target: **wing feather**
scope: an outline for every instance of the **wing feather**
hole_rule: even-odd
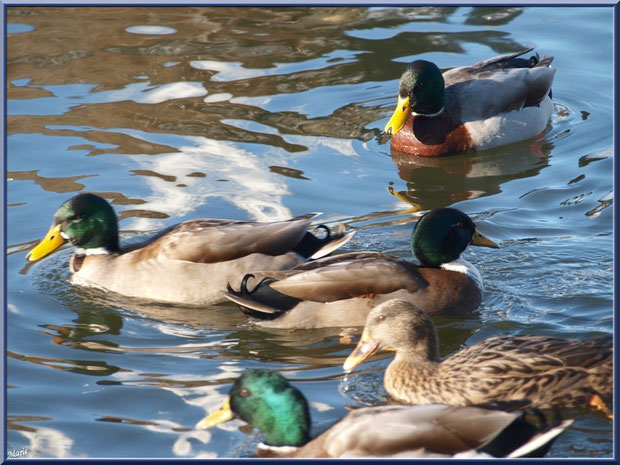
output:
[[[546,57],[539,61],[537,57],[526,59],[518,57],[532,50],[528,49],[514,54],[496,57],[476,63],[472,66],[456,68],[447,71],[443,74],[448,98],[452,100],[456,111],[460,112],[460,119],[465,122],[479,120],[525,107],[538,105],[549,93],[555,73],[555,69],[550,67],[553,57]]]
[[[407,289],[414,292],[428,284],[417,271],[417,267],[410,263],[385,254],[368,252],[343,254],[309,263],[281,272],[268,272],[264,274],[279,280],[269,284],[274,290],[299,299],[323,302],[330,302],[370,294],[387,294],[402,289]]]
[[[212,263],[236,259],[254,253],[260,253],[275,256],[287,253],[293,249],[305,234],[315,214],[308,214],[284,221],[267,223],[224,220],[198,219],[181,223],[166,234],[160,237],[144,248],[139,252],[148,256],[201,263]]]

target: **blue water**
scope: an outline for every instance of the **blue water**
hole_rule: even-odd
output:
[[[585,339],[612,330],[613,320],[613,144],[613,10],[609,7],[425,7],[251,8],[246,7],[46,8],[7,7],[7,171],[7,448],[34,457],[202,457],[251,455],[260,436],[235,421],[209,431],[194,431],[194,424],[223,401],[232,380],[247,367],[276,369],[295,382],[311,402],[316,432],[347,413],[346,407],[385,403],[382,377],[390,355],[381,353],[344,381],[341,365],[353,346],[339,343],[340,328],[288,332],[253,327],[233,304],[197,309],[124,301],[68,284],[70,247],[30,265],[24,256],[46,233],[57,206],[82,190],[106,195],[119,215],[122,241],[135,241],[160,228],[199,216],[271,221],[312,211],[322,211],[321,222],[344,222],[358,231],[344,251],[378,250],[407,259],[413,218],[407,206],[387,192],[389,185],[424,209],[452,205],[470,214],[483,232],[501,245],[499,250],[473,248],[465,254],[484,276],[485,292],[482,307],[470,317],[437,318],[442,355],[493,336],[503,334],[547,334]],[[431,60],[444,69],[527,48],[555,57],[554,112],[549,128],[540,138],[475,154],[395,163],[381,132],[396,100],[398,79],[406,63],[416,57]],[[552,446],[551,457],[609,457],[613,454],[612,423],[586,408],[563,412],[576,423]]]

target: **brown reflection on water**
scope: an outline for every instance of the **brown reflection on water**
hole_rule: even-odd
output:
[[[7,171],[7,178],[15,180],[30,180],[41,186],[44,190],[58,193],[73,192],[82,190],[85,186],[82,184],[75,181],[89,177],[98,176],[96,175],[86,175],[70,177],[49,178],[40,176],[38,175],[36,170],[32,170],[30,171]]]
[[[44,357],[21,354],[11,351],[7,351],[7,357],[55,369],[81,374],[99,376],[108,376],[119,371],[131,371],[110,365],[103,361],[71,360],[58,359],[49,357]]]
[[[38,430],[36,428],[21,424],[16,422],[41,421],[49,421],[54,420],[50,417],[41,416],[21,415],[7,415],[6,426],[8,430],[16,430],[26,432],[35,432]]]
[[[176,83],[197,83],[203,86],[208,96],[222,94],[238,98],[297,93],[320,87],[398,79],[403,67],[395,58],[429,52],[462,53],[462,42],[483,44],[500,53],[522,49],[504,32],[482,28],[478,31],[432,32],[405,31],[385,40],[374,40],[345,32],[394,27],[414,21],[447,21],[457,8],[423,7],[376,9],[360,7],[65,7],[8,7],[8,21],[26,23],[34,27],[33,31],[9,36],[7,40],[8,99],[31,99],[51,95],[43,86],[70,84],[93,84],[92,96],[102,91],[126,88],[129,84],[147,82],[152,86]],[[222,122],[226,119],[255,121],[276,128],[280,134],[310,135],[368,140],[378,135],[378,131],[365,129],[367,125],[387,115],[390,109],[367,103],[383,96],[369,93],[363,102],[349,103],[325,116],[310,118],[296,111],[271,112],[255,106],[227,101],[204,103],[204,96],[171,99],[158,103],[137,103],[127,96],[127,100],[76,105],[61,115],[29,116],[8,115],[8,133],[57,133],[78,135],[92,141],[114,144],[116,149],[95,149],[91,153],[156,154],[175,150],[127,135],[93,130],[76,134],[70,130],[49,130],[49,125],[84,126],[100,129],[128,128],[144,131],[206,136],[212,139],[257,143],[279,147],[290,152],[305,150],[305,146],[284,141],[281,136],[239,128]],[[502,13],[506,21],[517,14],[519,10],[477,8],[467,13],[475,24],[493,24]],[[142,25],[155,25],[175,29],[175,33],[162,35],[130,33],[127,28]],[[270,73],[278,65],[288,65],[319,58],[321,63],[302,70]],[[222,76],[220,71],[196,64],[214,62],[239,68],[243,73]],[[10,83],[20,79],[30,79],[28,86],[16,86]],[[346,52],[346,57],[326,58],[334,52]]]

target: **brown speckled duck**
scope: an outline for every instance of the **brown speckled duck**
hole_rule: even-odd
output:
[[[408,65],[400,80],[397,106],[391,118],[385,127],[385,132],[391,134],[391,148],[403,153],[430,157],[478,151],[516,142],[537,136],[545,129],[552,114],[551,88],[555,71],[550,65],[554,57],[547,57],[539,60],[537,54],[528,59],[518,57],[533,50],[529,49],[509,55],[495,57],[467,67],[454,68],[442,73],[436,65],[424,60],[416,60]]]
[[[529,400],[534,407],[544,408],[555,406],[574,407],[590,404],[606,410],[600,396],[611,396],[613,387],[612,368],[613,359],[612,334],[582,341],[543,336],[497,336],[463,349],[442,360],[439,358],[436,328],[427,314],[408,302],[394,299],[377,306],[369,314],[364,331],[358,344],[344,364],[345,371],[350,371],[376,351],[382,349],[396,350],[396,356],[387,368],[384,378],[384,386],[393,399],[409,404],[443,403],[454,405],[469,405],[497,401]]]
[[[481,234],[469,216],[455,208],[437,208],[428,212],[416,223],[411,240],[412,251],[419,263],[414,263],[377,252],[353,252],[328,257],[282,271],[258,271],[248,276],[237,278],[240,283],[230,287],[225,296],[235,302],[261,326],[285,328],[348,327],[363,326],[369,310],[381,302],[394,298],[407,299],[431,314],[451,314],[472,312],[480,305],[483,290],[482,279],[476,267],[459,257],[470,244],[496,248],[497,244]],[[248,289],[247,281],[255,276],[262,277],[252,289]]]
[[[220,409],[207,416],[196,425],[197,429],[209,428],[238,417],[264,433],[264,442],[257,447],[257,456],[262,457],[329,458],[378,458],[450,458],[531,457],[544,455],[555,437],[571,424],[571,419],[561,422],[536,424],[529,421],[527,416],[488,408],[447,406],[442,405],[404,406],[381,406],[356,409],[313,440],[310,436],[310,416],[308,404],[303,394],[278,373],[273,371],[252,369],[244,372],[233,384],[229,396]]]
[[[309,258],[317,258],[327,254],[349,240],[354,232],[329,234],[322,241],[308,231],[313,213],[278,222],[266,223],[216,219],[199,219],[186,221],[162,231],[144,243],[121,249],[119,242],[118,222],[112,206],[104,198],[88,193],[82,193],[64,202],[55,213],[52,225],[46,236],[26,257],[30,262],[41,259],[68,241],[78,248],[71,259],[72,283],[102,288],[126,296],[193,305],[204,305],[224,301],[222,293],[231,279],[257,269],[278,270],[292,267],[304,262]]]

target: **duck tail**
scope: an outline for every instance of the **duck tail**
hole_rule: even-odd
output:
[[[543,57],[541,60],[537,60],[536,65],[535,63],[534,67],[549,67],[551,64],[554,58],[555,57],[551,56],[549,57]]]
[[[554,426],[550,427],[534,436],[527,442],[507,456],[507,458],[541,457],[545,455],[551,446],[554,440],[572,424],[574,420],[565,420]]]
[[[488,453],[496,457],[519,458],[530,457],[543,457],[548,451],[556,437],[572,424],[574,420],[562,420],[558,408],[554,409],[553,420],[549,421],[543,412],[535,408],[528,408],[498,435],[477,451]]]
[[[293,251],[308,259],[317,259],[325,256],[344,245],[352,238],[355,233],[353,230],[346,232],[344,226],[341,222],[335,232],[331,231],[326,225],[320,224],[315,228],[324,230],[326,233],[322,239],[308,231],[299,243],[295,247]]]
[[[273,278],[264,277],[251,291],[247,288],[249,279],[256,277],[252,274],[246,274],[243,278],[241,282],[239,291],[235,291],[228,282],[227,291],[223,292],[224,297],[239,305],[243,313],[248,316],[263,320],[269,320],[274,319],[292,308],[300,302],[300,300],[280,293],[271,288],[269,284],[275,281]]]

